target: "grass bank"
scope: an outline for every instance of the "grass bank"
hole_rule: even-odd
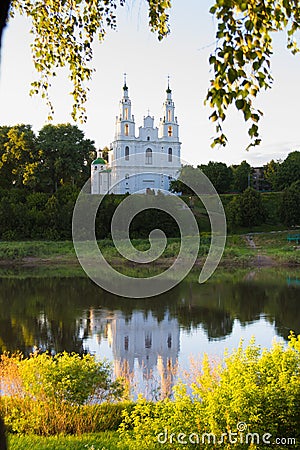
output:
[[[300,250],[296,243],[287,241],[287,235],[298,231],[272,231],[228,236],[221,266],[231,266],[245,267],[261,265],[285,265],[296,266],[300,264]],[[13,265],[40,266],[60,266],[78,268],[80,267],[71,241],[23,241],[19,242],[3,241],[0,244],[0,265],[5,266]],[[168,242],[165,251],[159,259],[148,266],[152,268],[167,268],[180,250],[180,238],[170,238]],[[99,240],[99,247],[105,258],[117,266],[126,263],[128,270],[128,262],[119,254],[111,240]],[[209,234],[204,234],[201,238],[200,247],[198,255],[198,264],[202,264],[209,250],[210,241]],[[131,242],[138,250],[143,251],[149,249],[149,241],[145,239],[136,239]],[[135,268],[134,262],[131,267]]]
[[[47,437],[31,435],[33,436],[15,435],[11,434],[8,436],[9,450],[65,450],[69,449],[76,450],[119,450],[121,449],[126,450],[129,448],[125,443],[123,447],[118,447],[118,443],[120,439],[118,432],[109,431],[100,433],[86,434],[75,436],[53,436]]]

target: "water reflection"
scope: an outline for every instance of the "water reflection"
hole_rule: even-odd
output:
[[[153,381],[154,376],[158,374],[159,378],[159,384],[162,390],[161,395],[164,397],[170,395],[176,373],[180,344],[180,330],[178,320],[170,315],[168,310],[161,321],[150,312],[146,314],[141,311],[133,311],[131,317],[125,317],[121,311],[116,311],[113,313],[103,310],[90,309],[89,313],[89,317],[84,327],[84,334],[95,338],[99,346],[99,352],[101,352],[101,343],[103,338],[107,339],[108,345],[111,349],[116,376],[123,376],[130,382],[135,376],[136,366],[143,380]]]
[[[144,380],[149,378],[150,374],[156,373],[167,396],[177,370],[177,360],[183,360],[189,350],[201,349],[209,352],[222,347],[220,341],[236,345],[243,332],[255,325],[252,331],[260,337],[277,335],[286,339],[291,329],[299,332],[300,315],[299,298],[298,273],[270,270],[255,272],[221,273],[203,286],[191,281],[185,282],[160,297],[140,300],[118,298],[103,291],[85,277],[64,277],[36,278],[25,272],[22,278],[0,277],[0,351],[14,351],[18,349],[27,354],[35,347],[55,353],[59,351],[94,352],[100,357],[106,356],[114,360],[116,373],[130,378],[137,371]]]

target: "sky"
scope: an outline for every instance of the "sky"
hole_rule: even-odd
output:
[[[88,138],[94,140],[97,148],[102,148],[113,141],[116,116],[119,110],[119,102],[122,96],[123,74],[127,72],[127,82],[137,129],[143,122],[143,118],[148,112],[155,117],[155,125],[158,126],[166,91],[168,74],[178,119],[183,160],[191,165],[205,164],[209,161],[221,161],[227,164],[237,164],[246,159],[254,167],[275,159],[284,159],[290,151],[300,150],[299,104],[300,56],[292,56],[285,47],[286,39],[283,33],[274,36],[274,55],[272,63],[272,71],[275,81],[272,89],[261,93],[256,104],[265,114],[260,123],[262,144],[249,151],[245,150],[248,144],[247,126],[243,121],[242,116],[232,108],[223,127],[229,141],[226,147],[211,149],[211,145],[214,129],[208,118],[212,111],[204,103],[211,75],[208,59],[215,46],[216,23],[209,11],[212,0],[174,0],[170,15],[171,34],[161,42],[149,31],[146,4],[145,0],[129,0],[128,5],[118,10],[118,31],[108,31],[105,41],[94,46],[94,66],[96,70],[91,83],[87,105],[88,121],[84,124],[78,124]],[[16,17],[10,21],[4,35],[0,71],[0,125],[31,124],[36,132],[47,122],[48,111],[42,99],[29,96],[30,84],[36,77],[30,51],[30,22],[22,17]],[[54,123],[73,123],[70,115],[72,100],[69,94],[71,88],[66,70],[61,70],[53,81],[50,95],[55,108]]]

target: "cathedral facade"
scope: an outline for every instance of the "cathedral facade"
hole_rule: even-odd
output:
[[[148,115],[144,117],[143,126],[139,127],[138,136],[136,136],[135,121],[125,78],[123,89],[123,96],[120,102],[120,111],[116,119],[115,136],[108,155],[108,161],[104,160],[101,153],[91,166],[91,194],[105,194],[109,193],[120,194],[140,192],[146,192],[150,189],[156,191],[169,191],[170,180],[178,178],[181,166],[180,161],[180,154],[181,144],[179,140],[179,128],[175,112],[175,108],[169,83],[166,92],[166,98],[163,104],[163,113],[158,128],[154,126],[154,117]]]

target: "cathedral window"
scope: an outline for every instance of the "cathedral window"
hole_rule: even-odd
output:
[[[172,114],[171,110],[168,110],[168,122],[171,122],[172,120]]]
[[[125,135],[126,136],[130,135],[129,134],[129,125],[127,124],[125,124],[125,129],[124,127]]]
[[[128,108],[125,108],[124,115],[125,120],[128,120]]]
[[[151,333],[146,333],[145,338],[145,347],[146,349],[150,349],[152,345],[152,337]]]
[[[171,137],[173,136],[173,131],[172,126],[169,126],[168,129],[168,136]]]
[[[172,336],[169,332],[167,340],[167,343],[169,350],[172,346]]]
[[[130,337],[126,336],[124,338],[124,350],[127,351],[128,351],[129,345],[129,338]]]
[[[129,160],[129,148],[127,145],[125,148],[125,160]]]
[[[149,147],[146,151],[146,159],[145,163],[148,164],[152,164],[152,151]]]
[[[169,148],[168,151],[168,162],[172,162],[172,148]]]
[[[129,179],[129,174],[126,174],[125,177],[125,179]]]
[[[147,141],[150,141],[150,136],[147,136]]]

